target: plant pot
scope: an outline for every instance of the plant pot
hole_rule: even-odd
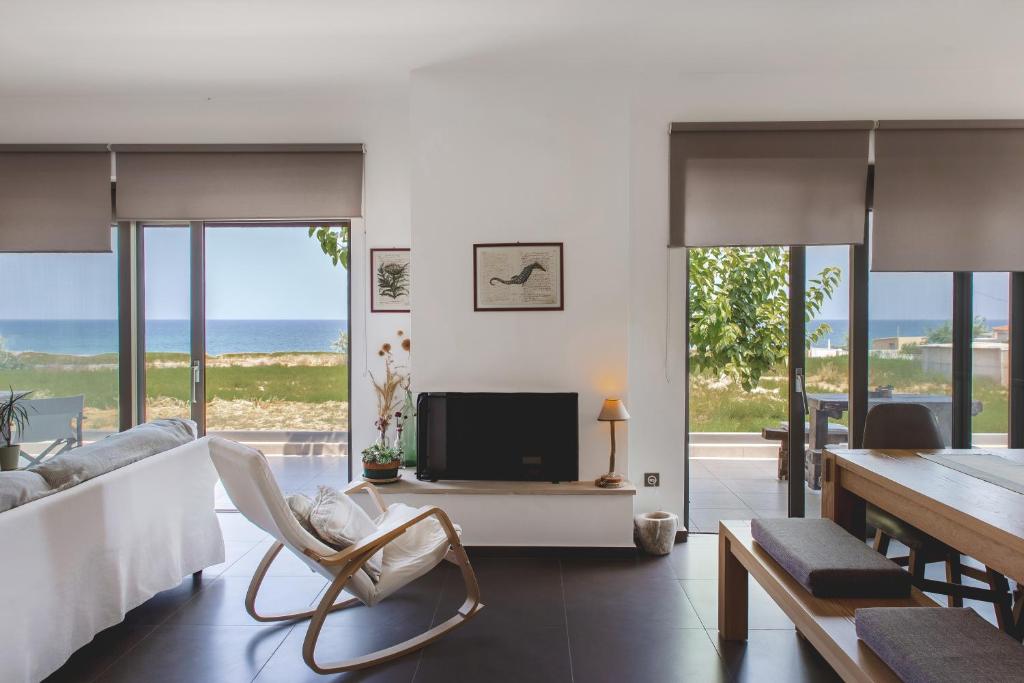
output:
[[[665,555],[670,553],[674,546],[678,522],[678,516],[672,513],[661,511],[639,514],[635,518],[635,534],[641,548],[646,552],[653,555]]]
[[[379,480],[390,480],[398,477],[398,471],[401,465],[401,461],[394,461],[389,463],[363,462],[363,477],[368,480],[372,481]]]
[[[9,471],[18,469],[20,454],[21,449],[19,445],[8,446],[0,447],[0,470],[5,471]]]

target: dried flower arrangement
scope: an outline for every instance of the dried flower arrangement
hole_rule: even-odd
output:
[[[396,361],[391,343],[384,342],[378,350],[378,355],[384,359],[384,374],[379,380],[373,372],[369,373],[377,398],[377,416],[374,424],[379,434],[378,441],[362,451],[363,463],[387,463],[401,460],[402,452],[400,441],[403,428],[409,417],[400,410],[402,400],[400,390],[407,391],[411,381],[411,374],[408,364],[401,364]],[[396,334],[401,340],[399,344],[407,355],[411,355],[411,340],[399,329]],[[388,445],[387,435],[393,420],[395,422],[397,434],[394,445]]]

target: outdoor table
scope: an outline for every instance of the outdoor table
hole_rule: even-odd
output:
[[[849,398],[847,394],[807,394],[808,401],[810,432],[808,436],[809,451],[819,451],[827,447],[828,425],[829,418],[840,419],[849,406]],[[952,397],[941,395],[903,394],[893,394],[889,396],[869,396],[869,409],[878,403],[896,402],[922,404],[930,408],[937,417],[944,442],[948,445],[952,443],[951,431],[952,419]],[[972,401],[971,416],[979,414],[983,407],[981,401]]]

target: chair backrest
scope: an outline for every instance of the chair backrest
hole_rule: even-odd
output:
[[[77,424],[71,425],[83,415],[85,396],[75,396],[39,399],[27,399],[23,402],[28,414],[28,426],[18,438],[21,442],[29,443],[67,439],[78,440]]]
[[[239,443],[218,437],[208,437],[211,459],[231,500],[246,518],[285,545],[313,570],[330,579],[340,570],[340,566],[324,567],[302,551],[309,550],[321,556],[332,554],[336,551],[301,528],[288,506],[264,455],[259,451]],[[374,587],[368,575],[363,571],[358,571],[346,585],[346,590],[360,598],[366,604],[371,604]]]
[[[866,418],[863,436],[863,447],[878,449],[942,449],[945,445],[936,416],[927,406],[921,404],[892,402],[877,404],[869,410]]]

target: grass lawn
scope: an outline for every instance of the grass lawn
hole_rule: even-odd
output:
[[[690,386],[690,408],[691,430],[695,432],[760,432],[763,427],[787,420],[786,368],[783,364],[763,379],[755,392],[747,392],[734,384],[706,376],[692,376]],[[871,357],[869,365],[869,386],[892,385],[897,393],[951,394],[951,380],[941,375],[923,373],[916,359],[887,359]],[[982,402],[983,410],[974,418],[973,427],[974,432],[1006,432],[1008,421],[1008,390],[992,379],[979,378],[974,383],[974,399]],[[807,364],[808,393],[847,393],[847,357],[809,358]],[[847,424],[845,416],[838,423]]]
[[[257,407],[265,403],[307,404],[315,411],[316,406],[330,402],[345,403],[348,399],[348,366],[342,363],[314,365],[292,364],[298,354],[241,354],[221,357],[207,369],[207,400],[252,402]],[[118,402],[118,385],[117,356],[112,354],[87,357],[26,353],[19,355],[19,368],[0,370],[0,384],[22,390],[34,390],[37,397],[85,395],[89,429],[113,428]],[[148,399],[171,399],[180,402],[189,401],[191,376],[187,354],[147,354],[146,391]],[[316,354],[301,354],[305,360]]]

